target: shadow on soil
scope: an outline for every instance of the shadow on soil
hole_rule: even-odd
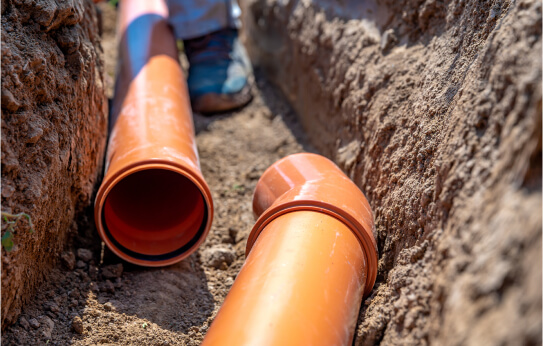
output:
[[[124,271],[122,277],[122,287],[112,292],[102,289],[95,293],[98,303],[103,304],[109,302],[119,314],[124,314],[144,319],[156,324],[163,329],[181,333],[188,334],[190,327],[201,326],[213,312],[214,304],[213,297],[207,287],[206,276],[198,258],[199,254],[194,253],[185,260],[170,266],[158,268],[146,268],[122,261]],[[119,258],[106,249],[105,252],[110,254],[104,256],[103,266],[121,262]]]

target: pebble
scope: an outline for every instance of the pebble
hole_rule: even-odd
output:
[[[114,279],[122,276],[123,271],[123,267],[122,263],[118,263],[120,264],[113,265],[109,265],[102,268],[102,274],[104,278],[109,279]]]
[[[73,289],[73,290],[69,292],[69,296],[72,298],[79,298],[80,294],[78,289]]]
[[[114,283],[113,284],[116,289],[122,288],[122,282],[120,278],[116,278]]]
[[[72,299],[69,306],[71,308],[77,307],[78,303],[79,302],[75,299]]]
[[[92,251],[89,250],[84,248],[80,248],[78,249],[77,250],[77,257],[82,260],[82,261],[87,262],[91,261],[93,257]]]
[[[51,318],[47,316],[43,316],[40,320],[42,324],[42,334],[46,339],[50,339],[52,335],[52,332],[54,328],[55,324]]]
[[[115,311],[115,307],[113,306],[111,302],[108,302],[104,304],[104,309],[107,311]]]
[[[390,50],[398,41],[396,37],[393,29],[389,29],[384,32],[381,39],[381,50],[386,52]]]
[[[100,291],[105,292],[113,293],[115,292],[115,288],[113,284],[110,280],[107,280],[103,283],[102,284],[100,288]]]
[[[89,274],[90,278],[95,279],[98,277],[98,273],[99,271],[97,267],[93,265],[90,265],[89,268]]]
[[[29,322],[27,321],[25,317],[21,317],[19,321],[19,323],[21,326],[22,327],[26,330],[28,330],[30,326]]]
[[[62,253],[61,258],[61,259],[63,263],[69,270],[73,270],[75,268],[76,260],[75,255],[72,253],[74,252],[68,251],[70,252],[66,252]]]
[[[72,321],[72,327],[75,332],[79,334],[83,334],[84,333],[84,329],[83,322],[79,316],[75,316]]]
[[[228,231],[229,233],[229,235],[234,242],[237,243],[238,241],[238,236],[240,232],[239,231],[237,228],[230,227]]]
[[[31,318],[28,322],[31,327],[35,329],[39,328],[40,326],[40,324],[35,318]]]
[[[54,313],[58,313],[60,310],[57,304],[53,302],[49,302],[44,305],[46,305],[45,308],[50,311]]]
[[[221,244],[212,247],[203,251],[202,257],[205,265],[218,269],[224,269],[228,266],[233,262],[235,258],[235,254],[231,246],[225,244]]]
[[[82,269],[86,268],[87,264],[83,261],[82,260],[78,260],[76,264],[76,266],[78,269]]]
[[[91,282],[90,285],[90,287],[91,291],[96,292],[98,292],[100,289],[96,283],[95,282]]]
[[[14,95],[7,89],[2,88],[1,99],[2,106],[13,112],[17,111],[21,106],[20,102],[16,99]]]

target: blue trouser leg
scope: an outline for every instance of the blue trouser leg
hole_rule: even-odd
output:
[[[239,22],[240,10],[236,0],[167,0],[170,13],[170,22],[173,26],[176,38],[185,40],[199,37],[224,28],[239,28]]]

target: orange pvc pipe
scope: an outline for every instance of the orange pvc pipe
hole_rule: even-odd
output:
[[[178,262],[195,251],[205,238],[211,226],[213,214],[213,204],[211,194],[200,170],[189,98],[184,76],[178,60],[178,54],[174,37],[167,21],[168,10],[164,0],[131,0],[120,2],[119,31],[122,35],[119,47],[120,66],[113,105],[111,130],[106,161],[106,173],[95,202],[95,218],[99,234],[104,242],[115,254],[129,262],[145,266],[161,266]]]
[[[377,270],[377,249],[373,234],[374,226],[371,210],[365,197],[355,184],[331,161],[319,155],[303,153],[289,156],[275,163],[261,177],[256,188],[253,201],[253,209],[258,219],[250,234],[246,248],[247,259],[208,332],[202,345],[347,345],[351,343],[359,310],[364,294],[369,294],[375,281]]]

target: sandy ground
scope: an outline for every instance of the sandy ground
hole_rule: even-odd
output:
[[[212,117],[194,116],[202,171],[212,191],[215,205],[215,216],[210,234],[201,248],[187,259],[173,266],[156,269],[136,267],[120,260],[106,250],[101,253],[87,249],[74,249],[64,253],[62,262],[24,310],[17,323],[3,334],[2,343],[6,345],[40,344],[59,345],[73,344],[77,345],[110,344],[156,345],[199,344],[225,297],[244,261],[246,239],[254,222],[251,205],[253,191],[259,177],[268,166],[285,155],[302,151],[315,151],[308,146],[290,108],[278,93],[257,74],[255,85],[255,98],[249,106],[237,112]],[[109,84],[113,82],[114,56],[112,36],[114,14],[109,8],[102,6],[104,10],[104,47]]]

